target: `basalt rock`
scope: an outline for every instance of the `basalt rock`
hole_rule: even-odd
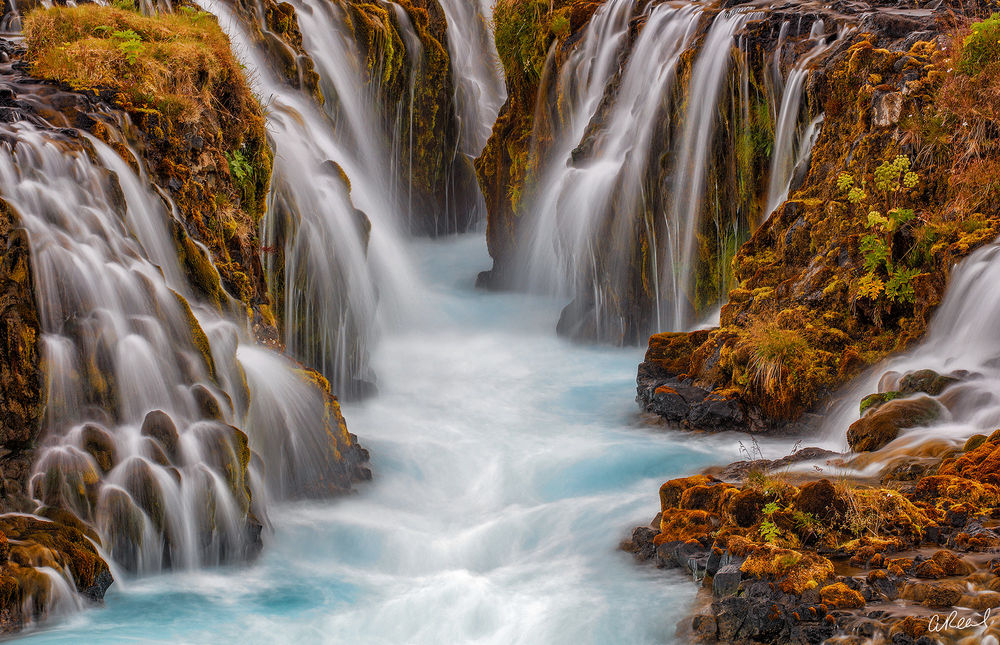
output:
[[[902,430],[927,424],[939,418],[942,414],[942,409],[939,403],[930,397],[922,396],[917,398],[892,400],[874,409],[850,426],[846,435],[852,450],[858,452],[878,450],[894,440]]]
[[[20,630],[28,623],[44,617],[56,592],[52,579],[41,568],[68,573],[77,592],[92,602],[100,603],[113,580],[109,567],[99,554],[87,535],[72,526],[23,515],[1,515],[0,520],[0,632],[8,633]]]
[[[940,467],[903,489],[872,487],[845,481],[810,478],[793,485],[790,473],[761,466],[752,471],[741,471],[742,482],[734,484],[703,474],[667,481],[660,488],[660,511],[652,527],[637,528],[624,547],[636,554],[636,560],[685,569],[712,591],[712,601],[678,629],[702,642],[808,643],[852,635],[879,642],[916,642],[928,632],[927,619],[912,615],[898,600],[944,614],[957,607],[979,612],[1000,607],[1000,563],[977,554],[1000,547],[1000,536],[990,527],[1000,508],[990,460],[1000,442],[1000,430],[963,453],[939,462]],[[957,640],[962,630],[944,627],[940,638]],[[852,575],[837,575],[850,566]]]
[[[368,70],[368,82],[383,107],[387,147],[399,150],[398,166],[403,172],[401,188],[408,211],[405,223],[414,234],[435,236],[467,231],[476,221],[476,179],[472,161],[458,151],[460,128],[452,66],[448,48],[446,14],[437,0],[401,0],[396,3],[404,12],[402,17],[387,6],[354,0],[339,0],[348,17],[348,26],[363,53]],[[420,43],[420,53],[409,50],[411,35]]]

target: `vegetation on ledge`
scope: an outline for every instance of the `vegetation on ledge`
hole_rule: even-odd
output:
[[[147,17],[127,8],[85,5],[35,10],[25,17],[24,28],[32,73],[43,78],[59,81],[78,91],[90,94],[129,114],[134,129],[124,122],[117,124],[136,145],[158,184],[168,190],[179,210],[184,225],[175,231],[181,264],[209,301],[220,303],[227,298],[220,288],[262,313],[264,321],[271,322],[268,296],[259,257],[258,222],[264,214],[271,169],[271,153],[266,138],[264,113],[214,16],[185,6],[176,12]],[[83,116],[74,119],[130,160],[132,155],[100,119]],[[212,255],[211,263],[189,237],[204,243]],[[213,275],[217,269],[222,283]]]
[[[944,293],[952,266],[961,258],[1000,235],[1000,213],[995,208],[1000,182],[997,95],[1000,91],[1000,62],[975,56],[980,71],[970,77],[959,64],[984,30],[975,30],[943,49],[935,42],[919,42],[896,49],[885,48],[877,34],[860,33],[823,68],[815,72],[815,92],[824,105],[826,117],[804,185],[759,228],[732,261],[738,285],[729,294],[718,329],[690,334],[658,334],[651,338],[647,358],[640,370],[639,397],[647,410],[669,417],[660,388],[686,384],[740,409],[717,427],[748,427],[758,431],[795,419],[822,404],[830,393],[868,366],[920,339]],[[680,413],[670,420],[692,427],[714,429]]]
[[[527,183],[530,172],[532,144],[543,150],[551,137],[535,124],[535,105],[548,53],[555,44],[556,67],[568,53],[570,45],[586,26],[600,3],[586,0],[501,0],[494,7],[493,24],[498,54],[504,68],[508,97],[500,112],[487,145],[476,162],[476,171],[489,213],[487,236],[490,254],[494,259],[494,270],[480,277],[480,284],[498,286],[504,283],[505,263],[512,257],[522,200],[521,190]]]
[[[902,469],[883,475],[880,485],[824,478],[823,467],[810,473],[785,470],[748,451],[748,461],[731,465],[725,472],[728,482],[706,474],[668,481],[660,489],[660,512],[649,527],[637,527],[623,548],[662,567],[682,567],[703,580],[711,603],[690,622],[689,633],[700,642],[818,642],[838,634],[858,633],[891,638],[900,630],[910,630],[913,640],[927,632],[929,613],[959,607],[980,611],[1000,607],[1000,569],[990,555],[1000,546],[1000,534],[993,528],[1000,511],[999,432],[991,435],[974,437],[963,448],[940,457],[912,482]],[[780,460],[786,463],[813,460],[819,453],[811,448]],[[999,633],[995,629],[969,636],[979,639]],[[826,463],[836,467],[843,464],[828,457]]]

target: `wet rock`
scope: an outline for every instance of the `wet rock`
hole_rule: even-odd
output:
[[[942,408],[938,402],[926,395],[915,398],[889,401],[852,424],[847,433],[848,442],[854,452],[862,452],[878,450],[894,440],[901,430],[930,423],[941,416]]]
[[[872,125],[877,128],[885,128],[898,123],[901,115],[903,102],[903,96],[901,92],[892,92],[881,95],[873,100],[873,108]]]
[[[809,447],[801,449],[790,455],[774,460],[758,460],[733,462],[721,470],[721,477],[727,480],[741,480],[746,478],[747,474],[755,470],[763,472],[780,470],[797,463],[826,460],[836,457],[842,457],[844,454],[816,447]]]
[[[863,398],[860,404],[860,414],[864,415],[867,411],[876,409],[887,402],[901,397],[903,395],[898,391],[891,391],[871,394]]]
[[[708,614],[701,614],[696,616],[692,620],[692,632],[696,640],[714,640],[718,629],[715,616]]]
[[[959,382],[959,378],[948,375],[942,375],[930,369],[926,369],[908,373],[903,376],[899,384],[899,390],[904,395],[923,393],[933,396],[940,395],[949,385]]]
[[[644,561],[652,559],[656,556],[656,546],[653,541],[659,533],[658,531],[649,527],[635,527],[630,541],[623,545],[624,550],[631,552],[637,561]]]
[[[81,431],[81,447],[92,456],[102,472],[106,473],[110,471],[117,462],[117,450],[113,439],[108,432],[98,426],[88,423]]]
[[[963,446],[962,452],[968,452],[974,450],[979,447],[988,440],[988,436],[981,434],[976,434],[969,438]]]
[[[145,417],[139,434],[156,440],[171,460],[176,462],[178,453],[178,444],[179,438],[177,429],[171,417],[165,412],[161,410],[155,410],[148,413]]]
[[[742,574],[739,567],[735,565],[729,565],[720,569],[713,577],[713,594],[717,597],[721,597],[735,594],[742,580]]]
[[[192,386],[190,391],[201,414],[202,418],[212,420],[223,420],[223,413],[219,402],[210,390],[206,386],[199,384]]]

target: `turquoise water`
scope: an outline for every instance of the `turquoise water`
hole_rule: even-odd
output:
[[[52,622],[22,638],[26,643],[137,642],[190,643],[363,643],[628,644],[672,642],[676,624],[694,597],[695,583],[679,574],[636,565],[615,547],[636,525],[648,523],[657,509],[657,487],[666,479],[739,458],[737,437],[671,433],[643,428],[635,419],[634,377],[643,350],[585,347],[558,339],[553,332],[560,303],[520,295],[487,293],[473,288],[474,275],[490,265],[481,235],[413,245],[428,286],[419,315],[382,339],[372,359],[379,378],[380,396],[344,409],[350,428],[371,451],[375,480],[350,497],[327,502],[283,505],[270,511],[273,527],[260,560],[242,568],[169,574],[138,580],[119,580],[107,594],[106,606]]]

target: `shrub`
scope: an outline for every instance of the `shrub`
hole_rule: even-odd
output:
[[[913,209],[899,207],[902,198],[919,186],[920,178],[911,168],[911,161],[906,156],[897,156],[893,161],[882,163],[874,173],[874,193],[870,196],[849,173],[841,173],[837,180],[837,187],[856,208],[869,209],[865,225],[871,232],[861,237],[859,249],[863,255],[866,274],[858,281],[857,288],[858,296],[875,302],[884,299],[891,303],[912,303],[916,299],[912,281],[921,271],[895,262],[892,253],[892,241],[894,233],[915,217]],[[884,207],[888,209],[885,215],[875,207]]]
[[[1000,59],[1000,13],[993,13],[991,17],[981,22],[971,25],[971,33],[964,39],[959,64],[961,71],[970,76],[978,75],[984,68]]]
[[[753,352],[750,366],[754,380],[767,392],[775,392],[780,388],[784,375],[793,368],[808,349],[808,344],[796,330],[781,329],[774,325],[764,325],[752,331]]]

